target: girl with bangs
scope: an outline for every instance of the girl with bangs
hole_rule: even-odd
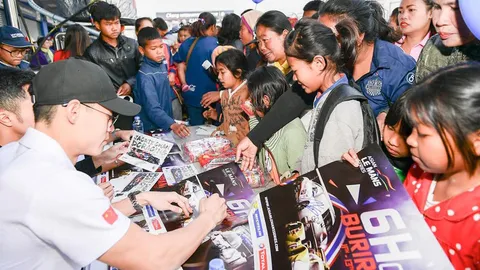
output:
[[[408,192],[455,268],[456,269],[479,269],[480,260],[480,116],[480,78],[476,75],[480,74],[480,64],[465,64],[460,66],[450,67],[440,71],[413,89],[408,95],[406,102],[406,108],[408,119],[412,123],[413,131],[407,140],[414,163],[405,180],[405,186]]]

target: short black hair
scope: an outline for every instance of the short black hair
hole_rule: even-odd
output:
[[[147,17],[142,17],[135,20],[135,32],[138,32],[141,25],[142,21],[147,20],[151,22],[153,26],[153,22],[151,18]]]
[[[314,0],[309,2],[304,6],[303,10],[304,12],[307,11],[316,11],[318,12],[322,7],[325,3],[322,1],[318,0]]]
[[[406,104],[407,96],[411,90],[407,90],[397,99],[389,109],[385,119],[385,125],[392,127],[399,125],[399,134],[405,138],[406,138],[412,133],[412,128],[407,118],[407,114],[405,104]]]
[[[273,66],[263,66],[258,68],[249,75],[247,83],[253,106],[255,111],[259,111],[266,115],[269,110],[280,97],[283,93],[287,91],[290,87],[285,77],[281,71],[277,68]],[[267,96],[269,98],[270,104],[269,108],[266,107],[263,101],[263,96]]]
[[[256,25],[256,29],[260,25],[270,29],[280,35],[286,30],[289,32],[292,30],[292,26],[287,16],[283,13],[279,11],[276,10],[272,10],[265,13],[258,19]]]
[[[157,30],[154,28],[150,27],[146,27],[142,29],[141,29],[138,34],[138,40],[139,46],[143,47],[144,49],[147,44],[147,41],[150,41],[156,39],[161,39],[161,37]]]
[[[114,5],[103,1],[99,1],[99,2],[93,5],[90,9],[90,11],[93,21],[100,23],[101,20],[113,20],[120,19],[121,17],[121,13],[119,9]]]
[[[216,66],[221,63],[227,67],[232,73],[235,77],[242,80],[246,79],[248,70],[248,62],[243,52],[237,49],[231,49],[221,53],[221,54],[216,57],[215,62]]]
[[[191,25],[183,25],[178,31],[178,32],[183,31],[188,31],[190,35],[192,31],[192,29]]]
[[[153,24],[154,28],[156,28],[162,31],[166,31],[168,30],[168,26],[166,22],[163,18],[159,17],[158,17],[153,20]]]
[[[47,125],[50,125],[53,121],[54,117],[56,114],[57,110],[60,105],[40,105],[38,106],[34,104],[33,109],[34,114],[35,122],[43,122]]]
[[[27,97],[23,87],[31,83],[35,75],[32,71],[26,71],[14,68],[4,68],[0,70],[0,109],[6,110],[14,113],[19,116],[19,102]]]

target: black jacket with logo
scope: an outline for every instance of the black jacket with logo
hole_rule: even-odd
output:
[[[113,47],[107,43],[100,37],[91,44],[86,50],[84,54],[85,59],[98,65],[104,69],[117,89],[124,83],[128,83],[132,88],[135,87],[136,79],[136,75],[139,69],[142,60],[142,56],[138,50],[138,43],[133,39],[123,36],[118,36],[118,43],[117,47]]]

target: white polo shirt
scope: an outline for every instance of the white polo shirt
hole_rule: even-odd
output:
[[[130,225],[129,219],[119,212],[113,209],[108,199],[86,174],[77,171],[59,144],[48,135],[30,128],[21,140],[3,147],[0,150],[0,269],[43,269],[47,270],[62,269],[78,269],[91,263],[101,256],[124,236]]]

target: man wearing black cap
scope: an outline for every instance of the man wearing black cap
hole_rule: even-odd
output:
[[[0,29],[0,68],[11,67],[23,69],[29,69],[29,63],[23,60],[26,54],[31,48],[32,44],[28,42],[24,34],[18,29],[14,27],[8,26],[2,26]]]
[[[112,129],[116,118],[113,113],[135,115],[140,111],[139,106],[118,98],[108,76],[100,67],[82,60],[69,59],[51,64],[41,69],[32,82],[36,129],[29,128],[22,139],[3,148],[15,148],[6,169],[0,170],[0,196],[4,203],[0,204],[0,237],[4,248],[0,248],[0,269],[78,269],[98,259],[110,265],[123,269],[173,269],[179,267],[196,249],[210,230],[227,215],[224,200],[215,195],[201,202],[200,215],[185,228],[157,236],[146,233],[112,206],[110,202],[88,176],[75,170],[73,165],[79,155],[85,154],[94,156],[100,153]],[[189,215],[188,200],[175,193],[166,193],[151,201],[146,197],[133,197],[129,203],[131,213],[148,203],[157,209],[169,209]]]

